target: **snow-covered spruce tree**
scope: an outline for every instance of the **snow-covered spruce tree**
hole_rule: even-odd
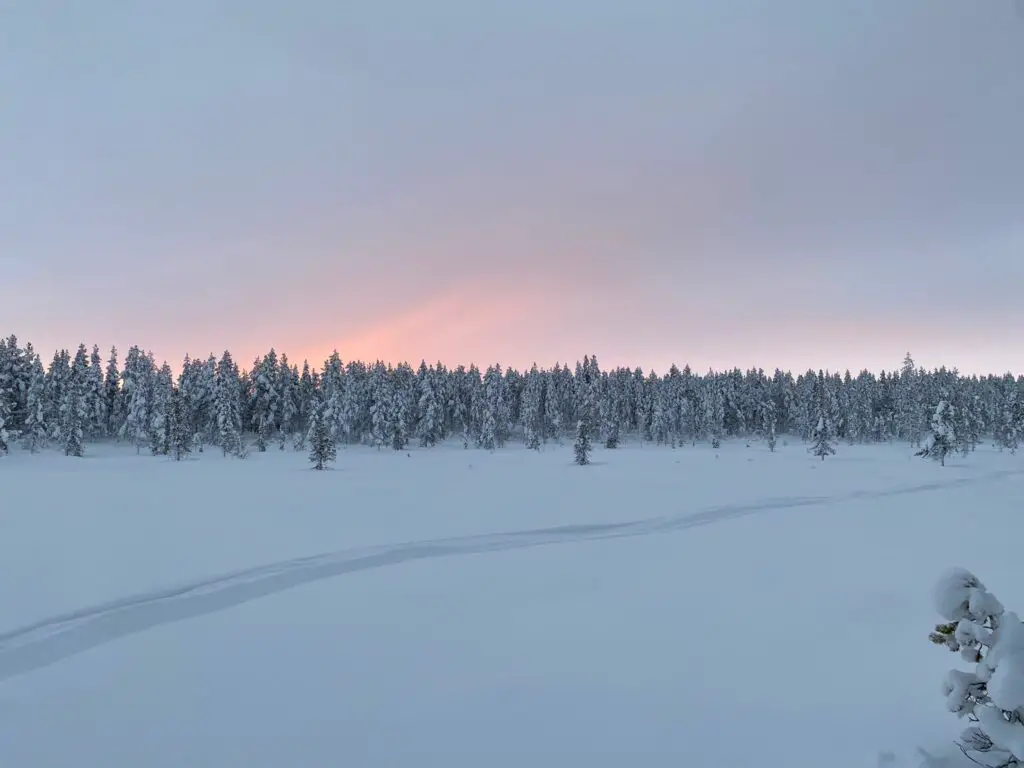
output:
[[[1013,383],[1007,389],[1000,411],[998,424],[996,430],[996,436],[997,442],[1001,449],[1008,450],[1011,454],[1015,453],[1019,446],[1021,432],[1024,427],[1024,408],[1019,400],[1017,386]]]
[[[133,444],[139,453],[141,446],[150,442],[150,398],[153,374],[152,365],[148,357],[144,355],[139,347],[133,345],[128,352],[122,377],[123,398],[125,403],[125,418],[119,430],[119,436]]]
[[[383,363],[378,360],[373,366],[368,383],[370,404],[370,431],[372,442],[379,450],[388,443],[390,410],[392,404],[390,373]]]
[[[812,434],[814,442],[809,449],[810,452],[824,461],[825,457],[831,455],[835,455],[835,449],[831,443],[831,432],[828,418],[824,415],[820,415]]]
[[[393,385],[391,389],[391,403],[388,412],[388,419],[389,441],[393,450],[398,451],[404,450],[408,444],[408,414],[406,398],[397,381],[393,381]]]
[[[216,405],[216,381],[217,359],[215,355],[211,353],[197,374],[197,381],[198,393],[194,392],[190,394],[194,421],[194,425],[199,443],[198,449],[201,453],[206,444],[216,445],[218,431]]]
[[[983,408],[978,397],[973,395],[962,387],[958,387],[958,392],[953,402],[956,417],[954,423],[957,439],[957,448],[965,456],[972,452],[981,441],[985,426],[984,421]]]
[[[171,450],[170,408],[173,391],[173,378],[172,371],[165,361],[154,377],[150,416],[150,447],[152,455],[169,455]]]
[[[605,448],[612,449],[618,448],[620,441],[620,424],[618,419],[606,413],[604,423],[604,442]]]
[[[296,451],[304,450],[306,445],[306,437],[312,410],[315,406],[315,398],[316,392],[308,360],[305,359],[297,386],[296,401],[298,409],[296,414],[294,447]]]
[[[956,436],[954,427],[955,409],[944,399],[939,401],[931,419],[931,433],[920,450],[915,455],[924,458],[929,458],[939,461],[943,467],[946,456],[954,451],[956,446]]]
[[[635,386],[634,397],[634,405],[637,417],[638,436],[641,442],[649,442],[654,440],[653,424],[655,403],[654,394],[656,390],[658,380],[653,370],[644,378],[642,369],[637,368],[637,374],[641,380]],[[698,430],[695,428],[691,434],[696,435]]]
[[[348,442],[358,444],[366,441],[371,431],[371,419],[368,401],[365,394],[368,383],[368,370],[362,362],[350,361],[345,368],[344,386],[339,397],[340,402],[335,405],[337,415],[334,420],[338,425],[342,438]],[[438,439],[444,439],[442,431]]]
[[[193,428],[189,404],[185,395],[179,388],[175,388],[171,396],[168,411],[169,450],[175,461],[180,461],[191,453],[193,442]]]
[[[544,378],[544,420],[547,425],[549,435],[556,443],[561,444],[563,433],[561,395],[555,375],[549,372]]]
[[[86,427],[91,415],[88,405],[88,360],[85,344],[80,344],[71,368],[69,377],[63,390],[59,410],[60,419],[59,426],[60,444],[66,456],[81,457],[84,453],[83,441]]]
[[[590,434],[590,429],[587,420],[580,418],[577,423],[576,434],[574,445],[574,453],[575,463],[582,466],[590,463],[590,456],[592,449]]]
[[[533,450],[539,450],[541,446],[544,428],[543,421],[543,410],[544,380],[535,363],[532,367],[527,375],[525,388],[523,393],[520,414],[526,447]]]
[[[496,435],[497,429],[497,425],[494,410],[486,407],[486,401],[481,393],[475,397],[475,401],[481,404],[478,410],[480,414],[480,424],[476,442],[478,447],[487,450],[491,451],[495,450],[497,443]]]
[[[124,411],[124,394],[121,389],[121,376],[118,361],[118,353],[116,346],[111,348],[106,368],[103,386],[103,396],[107,421],[106,434],[119,437],[125,416]]]
[[[321,396],[311,408],[308,415],[308,427],[307,441],[310,447],[309,459],[315,470],[323,470],[328,462],[334,462],[336,458],[336,446],[328,423],[326,400]]]
[[[828,413],[828,403],[823,372],[819,371],[814,387],[815,404],[814,417],[815,424],[812,434],[813,444],[808,450],[824,462],[825,456],[835,455],[835,449],[832,445],[833,432],[831,422]]]
[[[279,431],[279,449],[284,450],[289,439],[295,431],[299,410],[298,400],[299,386],[299,377],[297,369],[289,364],[287,355],[282,354],[280,358],[278,391],[280,398]]]
[[[336,349],[324,363],[320,380],[320,389],[326,405],[324,416],[330,430],[332,439],[337,443],[352,436],[346,432],[346,426],[343,422],[344,411],[343,406],[345,392],[348,388],[345,367]]]
[[[468,449],[471,443],[479,445],[479,438],[481,427],[481,398],[480,394],[481,382],[479,369],[474,365],[470,365],[468,370],[459,369],[460,375],[457,387],[456,404],[455,409],[464,450]]]
[[[934,588],[933,595],[937,612],[946,620],[930,634],[931,641],[959,654],[964,661],[974,664],[974,671],[952,670],[948,673],[943,689],[948,709],[960,718],[966,718],[973,724],[961,734],[960,747],[968,757],[982,765],[1009,766],[1024,763],[1024,626],[1017,614],[1005,611],[1001,604],[972,573],[956,567],[943,575]],[[985,760],[972,757],[971,752]]]
[[[244,451],[241,434],[241,416],[240,391],[241,387],[237,368],[229,352],[225,351],[217,365],[214,387],[214,405],[217,429],[216,442],[221,447],[224,456],[231,455],[242,457]]]
[[[50,364],[47,369],[45,386],[46,422],[49,432],[48,437],[59,444],[60,438],[60,406],[63,399],[63,394],[70,376],[70,356],[65,348],[55,352]]]
[[[671,431],[671,421],[670,417],[671,407],[669,403],[669,394],[660,379],[659,384],[652,399],[650,430],[651,435],[656,444],[661,445],[668,443]]]
[[[593,424],[595,416],[595,395],[593,387],[587,382],[583,382],[577,401],[577,413],[578,417],[574,447],[575,463],[582,466],[590,463],[590,456],[592,449]]]
[[[618,447],[621,437],[621,405],[618,394],[613,388],[609,377],[601,375],[601,389],[598,408],[600,415],[605,448],[614,450]]]
[[[13,356],[14,352],[9,350],[5,341],[0,338],[0,440],[4,441],[0,449],[0,455],[7,452],[7,442],[10,438],[9,431],[13,425],[12,417],[15,405],[15,385],[12,369],[14,365]]]
[[[922,408],[921,393],[922,385],[921,378],[915,369],[915,364],[909,352],[905,356],[900,374],[897,401],[897,415],[900,437],[909,441],[915,448],[920,445],[922,434],[922,423],[921,414]]]
[[[10,407],[8,402],[4,396],[4,392],[0,390],[0,455],[6,455],[9,450],[9,442],[10,438],[6,427],[10,414]]]
[[[423,360],[417,378],[417,383],[419,399],[418,404],[420,419],[417,429],[421,446],[428,447],[436,445],[443,438],[444,422],[444,415],[434,368],[426,366]]]
[[[833,439],[842,439],[846,433],[846,415],[849,409],[844,409],[841,402],[842,379],[836,374],[831,377],[827,376],[825,381],[827,418],[831,427]]]
[[[48,435],[46,420],[46,407],[45,374],[40,358],[36,354],[31,364],[29,386],[27,396],[27,411],[25,425],[22,436],[23,444],[31,453],[35,453],[46,444]]]
[[[725,430],[726,403],[724,390],[716,377],[709,373],[711,385],[711,392],[710,401],[711,407],[709,428],[712,440],[712,447],[716,449],[720,447]]]
[[[180,374],[175,388],[187,405],[186,418],[189,420],[192,444],[190,448],[199,452],[203,451],[202,420],[202,410],[204,406],[205,393],[201,377],[206,367],[198,360],[193,360],[186,354]]]
[[[762,405],[762,431],[768,447],[771,452],[775,451],[777,441],[776,436],[777,413],[774,401],[768,399]]]
[[[490,450],[504,446],[510,429],[510,409],[508,403],[508,396],[501,366],[496,364],[488,367],[483,377],[481,430],[480,447]]]
[[[252,395],[251,404],[252,412],[251,421],[256,437],[256,447],[259,452],[265,452],[268,444],[277,425],[280,405],[278,360],[276,352],[273,347],[252,371]]]
[[[107,407],[104,390],[104,376],[103,365],[98,345],[93,345],[87,376],[87,406],[90,412],[90,418],[87,424],[87,435],[95,440],[108,436],[108,424]]]

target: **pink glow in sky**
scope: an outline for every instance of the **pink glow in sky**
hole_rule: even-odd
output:
[[[140,345],[172,363],[229,349],[243,366],[272,347],[318,366],[335,347],[344,359],[549,366],[595,353],[603,366],[792,369],[896,369],[909,349],[920,364],[980,372],[1024,371],[1024,36],[1010,3],[974,4],[958,0],[718,2],[576,0],[468,4],[463,0],[346,4],[318,0],[123,4],[98,0],[81,6],[13,3],[0,26],[0,70],[18,74],[4,89],[0,139],[0,330],[33,342],[47,361],[56,347]]]

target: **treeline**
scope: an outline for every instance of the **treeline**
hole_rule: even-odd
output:
[[[602,371],[592,355],[575,364],[522,372],[493,365],[482,371],[474,366],[449,369],[442,364],[398,365],[342,361],[335,352],[315,371],[306,361],[299,367],[273,350],[244,369],[227,352],[204,360],[186,358],[178,376],[139,347],[130,347],[122,365],[114,348],[104,362],[98,347],[57,351],[47,367],[29,343],[22,347],[13,335],[0,344],[0,453],[19,445],[34,452],[48,445],[70,456],[82,456],[89,441],[118,440],[154,454],[181,456],[209,445],[236,457],[274,447],[306,450],[312,433],[328,454],[335,445],[367,445],[402,450],[412,441],[428,447],[457,436],[464,446],[493,450],[515,440],[531,448],[573,437],[613,449],[623,438],[674,446],[733,437],[764,437],[773,446],[776,433],[814,441],[825,432],[830,441],[869,442],[900,440],[916,445],[929,435],[936,408],[942,402],[958,448],[968,451],[987,438],[1012,451],[1024,426],[1024,376],[965,377],[944,368],[928,371],[917,368],[908,354],[901,370],[857,375],[809,371],[797,376],[778,370],[770,375],[761,370],[695,373],[673,366],[665,375],[623,368]]]

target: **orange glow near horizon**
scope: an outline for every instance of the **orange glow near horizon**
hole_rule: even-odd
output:
[[[546,302],[554,298],[539,290],[529,299],[492,281],[466,280],[442,294],[403,308],[390,317],[370,321],[358,328],[334,339],[319,338],[298,348],[300,358],[321,362],[336,349],[343,360],[382,361],[393,364],[407,362],[415,367],[422,359],[431,364],[439,361],[449,367],[474,364],[481,366],[500,362],[503,366],[524,367],[520,360],[508,361],[509,355],[519,358],[512,350],[522,347],[524,329],[530,336],[539,329],[529,318]]]
[[[797,375],[809,369],[891,371],[898,369],[909,349],[917,364],[928,369],[943,366],[981,375],[1024,371],[1024,350],[997,336],[980,337],[970,328],[948,327],[939,332],[925,319],[912,322],[895,310],[873,312],[869,317],[847,322],[841,312],[824,312],[820,306],[793,305],[765,310],[742,299],[722,305],[718,300],[697,295],[673,301],[674,285],[641,294],[620,288],[621,299],[610,302],[584,285],[568,290],[564,276],[525,271],[514,277],[468,277],[418,301],[395,301],[396,311],[380,304],[357,325],[319,296],[306,300],[306,306],[327,308],[323,312],[291,313],[252,320],[239,315],[239,323],[203,323],[187,329],[134,326],[132,338],[110,338],[108,328],[84,327],[79,330],[90,349],[95,338],[105,362],[112,342],[117,343],[121,364],[132,342],[153,351],[158,366],[166,359],[177,374],[186,353],[200,360],[228,349],[240,367],[247,368],[273,348],[301,368],[304,359],[317,371],[335,349],[344,361],[427,364],[440,362],[448,367],[498,364],[524,371],[534,363],[549,370],[556,362],[572,366],[585,355],[597,355],[601,368],[638,367],[663,375],[671,365],[690,366],[695,373],[760,367],[770,374],[778,367]],[[33,341],[47,366],[55,348],[66,347],[73,354],[79,340],[42,338],[19,332],[21,343]],[[1010,327],[1009,319],[993,309],[991,327]],[[344,327],[343,333],[308,332],[310,328]]]

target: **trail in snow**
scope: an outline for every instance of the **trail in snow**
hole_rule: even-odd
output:
[[[858,491],[838,496],[792,497],[716,507],[695,514],[652,517],[628,522],[597,524],[579,524],[403,543],[372,548],[352,549],[283,561],[222,575],[173,588],[139,594],[53,617],[0,635],[0,681],[32,671],[106,643],[165,624],[218,612],[262,597],[316,581],[355,572],[426,559],[529,548],[553,544],[667,533],[753,515],[763,512],[913,494],[996,481],[1011,476],[1024,474],[1024,470],[1006,470],[992,473],[893,489]]]

